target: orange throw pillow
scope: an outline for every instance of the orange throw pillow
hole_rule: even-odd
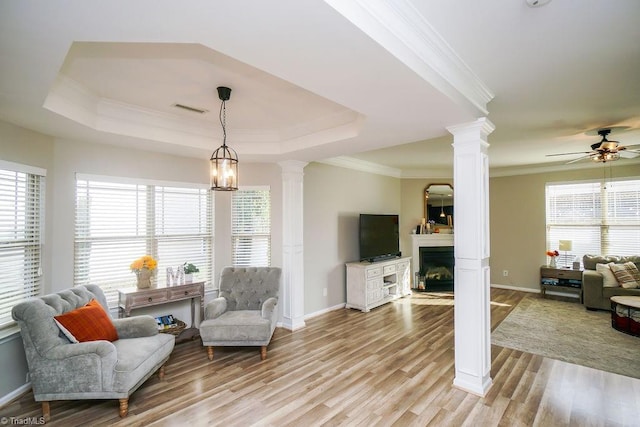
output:
[[[87,305],[63,314],[54,317],[63,332],[73,342],[81,342],[103,340],[114,341],[118,339],[118,334],[111,320],[106,312],[99,302],[93,298]],[[72,335],[70,338],[67,333]]]

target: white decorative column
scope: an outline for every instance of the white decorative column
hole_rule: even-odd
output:
[[[454,135],[454,202],[456,223],[454,237],[455,269],[454,280],[454,308],[455,371],[454,386],[471,393],[484,396],[493,382],[490,377],[491,360],[490,311],[490,281],[489,258],[490,254],[489,217],[489,180],[487,136],[494,130],[494,125],[484,117],[473,122],[447,128]]]
[[[282,278],[282,292],[280,298],[283,309],[283,326],[291,331],[304,327],[304,270],[303,247],[303,170],[307,163],[292,160],[279,162],[282,172],[283,192],[282,196],[283,224],[283,255]]]

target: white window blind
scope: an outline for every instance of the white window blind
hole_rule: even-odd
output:
[[[546,200],[547,248],[551,250],[558,249],[560,240],[572,240],[572,250],[565,253],[561,251],[559,257],[560,265],[569,265],[575,256],[580,258],[585,254],[622,255],[632,255],[640,252],[640,180],[624,180],[607,182],[588,182],[561,184],[546,184]]]
[[[11,310],[13,306],[24,300],[40,294],[41,286],[41,254],[43,230],[44,204],[44,176],[39,174],[12,170],[0,169],[0,262],[2,273],[0,277],[0,329],[12,325]]]
[[[100,286],[104,291],[110,306],[117,306],[117,289],[135,284],[136,277],[128,267],[134,260],[144,255],[151,255],[159,262],[154,280],[161,285],[166,284],[166,267],[177,267],[185,262],[193,263],[199,268],[198,279],[206,281],[207,288],[213,285],[213,199],[209,189],[163,185],[127,183],[87,179],[79,177],[76,182],[76,216],[74,278],[76,284],[95,284]]]
[[[271,232],[271,224],[270,217],[271,209],[269,188],[250,188],[234,191],[232,198],[232,262],[235,267],[247,267],[270,266]]]

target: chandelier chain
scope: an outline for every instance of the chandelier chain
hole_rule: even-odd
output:
[[[220,122],[222,127],[223,135],[223,146],[226,146],[226,102],[224,99],[221,104],[219,116]]]

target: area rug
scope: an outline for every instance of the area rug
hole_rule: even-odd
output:
[[[634,337],[613,329],[611,325],[611,315],[607,312],[585,310],[583,305],[576,303],[545,299],[535,296],[528,296],[523,299],[492,333],[492,344],[539,355],[563,361],[640,379],[640,337]]]

